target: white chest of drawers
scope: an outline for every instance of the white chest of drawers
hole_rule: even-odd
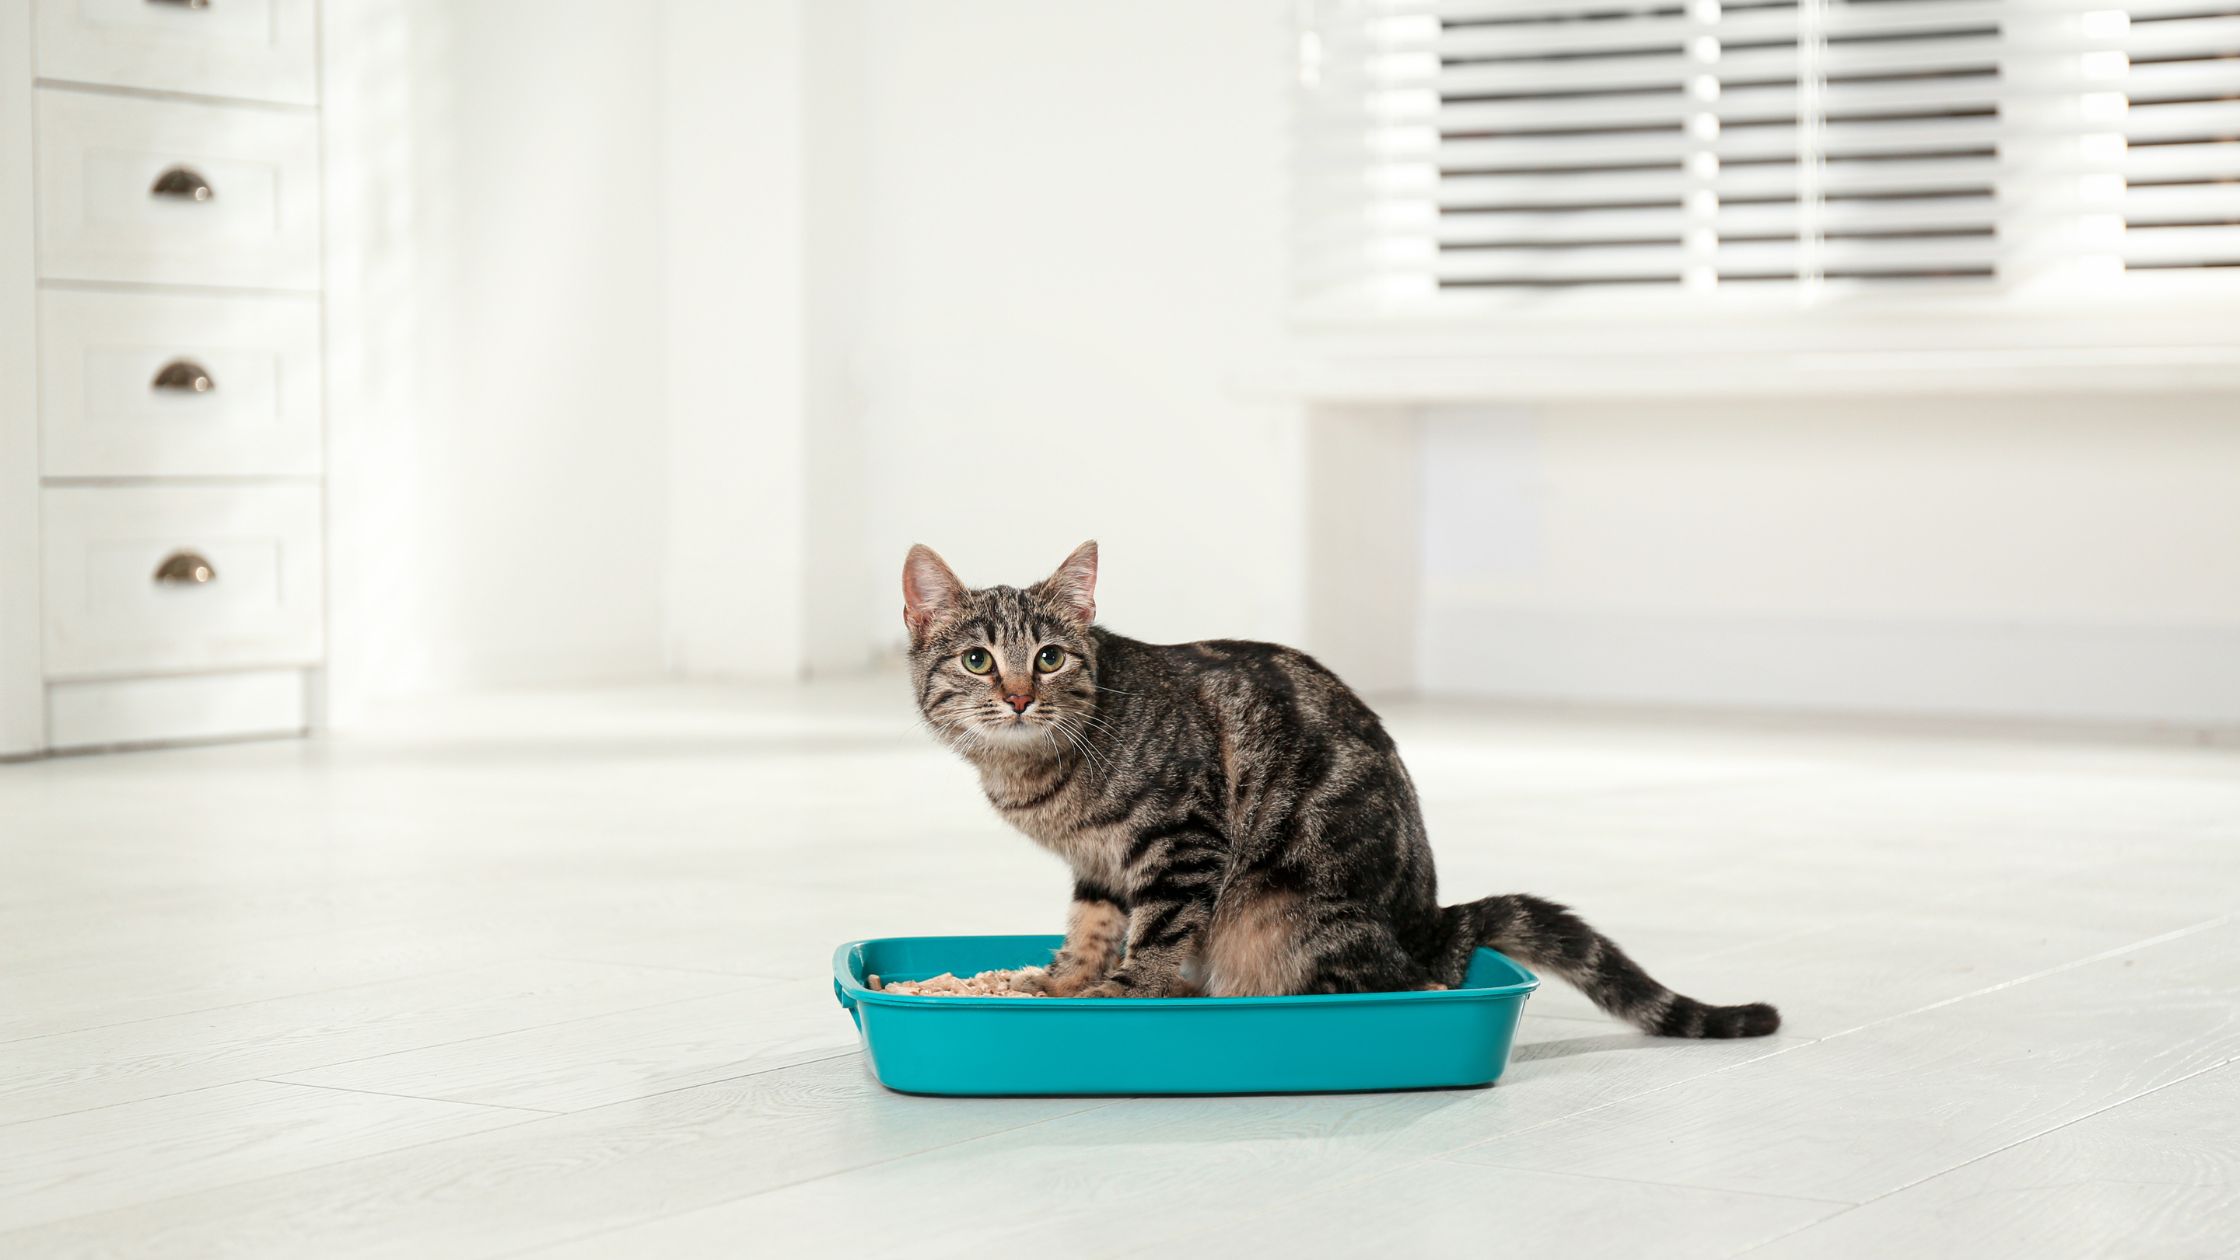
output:
[[[324,649],[320,187],[316,0],[0,0],[0,756],[172,740],[300,732],[313,724]]]

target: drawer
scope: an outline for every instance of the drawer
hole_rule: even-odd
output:
[[[317,299],[280,296],[196,297],[48,289],[38,295],[42,470],[48,477],[317,475],[321,446],[320,308]]]
[[[316,114],[268,107],[161,101],[43,88],[36,91],[38,262],[42,278],[314,290],[319,284],[319,156]]]
[[[315,0],[217,0],[199,7],[177,0],[34,0],[36,69],[40,78],[311,105],[317,96]]]
[[[323,651],[319,491],[311,486],[214,488],[52,487],[42,491],[46,670],[49,679],[314,663]]]

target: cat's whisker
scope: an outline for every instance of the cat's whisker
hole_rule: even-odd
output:
[[[986,736],[977,726],[962,718],[947,718],[937,719],[928,714],[927,720],[936,730],[938,737],[958,751],[968,754],[984,750],[989,745]]]
[[[1080,728],[1085,734],[1092,731],[1116,737],[1119,735],[1119,728],[1110,722],[1088,713],[1067,714],[1070,719],[1079,724]]]
[[[1084,756],[1102,772],[1110,773],[1112,767],[1106,757],[1093,748],[1084,731],[1077,731],[1064,725],[1064,714],[1057,721],[1058,727]]]
[[[1102,772],[1108,772],[1112,769],[1108,758],[1093,747],[1089,740],[1080,732],[1067,728],[1061,728],[1086,759],[1096,766]]]
[[[1046,728],[1061,737],[1085,759],[1102,770],[1106,767],[1103,762],[1065,722],[1066,715],[1059,713],[1052,715],[1046,723]]]
[[[1111,723],[1086,715],[1082,715],[1083,726],[1081,731],[1085,736],[1092,733],[1099,734],[1116,741],[1123,738],[1122,732]]]
[[[1099,729],[1117,732],[1118,728],[1113,722],[1096,714],[1088,712],[1083,712],[1072,715],[1086,723]]]
[[[1081,759],[1098,768],[1098,773],[1111,773],[1111,763],[1090,749],[1087,743],[1069,730],[1065,739],[1083,754]]]

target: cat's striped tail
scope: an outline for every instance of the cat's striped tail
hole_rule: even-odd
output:
[[[1780,1027],[1780,1016],[1775,1007],[1762,1003],[1728,1006],[1709,1005],[1675,992],[1654,979],[1613,942],[1561,905],[1529,895],[1511,893],[1449,907],[1451,983],[1458,983],[1472,947],[1484,945],[1556,975],[1580,990],[1602,1010],[1651,1034],[1691,1038],[1736,1038],[1768,1035]]]

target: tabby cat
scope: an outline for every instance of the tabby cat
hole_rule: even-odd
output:
[[[1474,948],[1486,944],[1576,985],[1603,1010],[1647,1032],[1678,1037],[1750,1037],[1775,1032],[1780,1018],[1772,1005],[1711,1006],[1671,991],[1562,905],[1514,893],[1442,907],[1416,793],[1392,741],[1364,701],[1308,655],[1280,646],[1227,639],[1161,647],[1128,639],[1095,625],[1096,545],[1085,542],[1049,578],[1028,587],[967,588],[934,551],[912,547],[903,574],[912,679],[925,722],[979,771],[986,796],[1007,821],[1068,862],[1075,881],[1066,938],[1041,984],[1050,995],[1096,997],[1341,993],[1459,986]]]

